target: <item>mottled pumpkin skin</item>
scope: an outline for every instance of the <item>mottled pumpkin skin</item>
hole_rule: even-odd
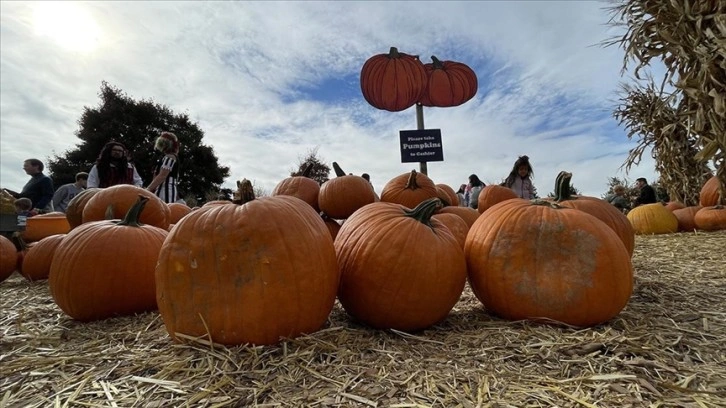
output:
[[[423,64],[417,57],[400,52],[393,46],[388,54],[377,54],[368,59],[364,64],[361,71],[360,80],[361,90],[365,100],[372,106],[378,109],[394,112],[405,110],[414,105],[421,97],[426,89],[427,75]]]
[[[82,217],[84,223],[91,221],[105,220],[109,204],[113,209],[113,217],[116,219],[122,219],[128,211],[137,201],[140,195],[149,198],[141,215],[140,223],[152,225],[164,229],[168,229],[169,224],[170,212],[168,205],[160,199],[153,193],[145,189],[132,185],[123,184],[102,189],[91,197],[85,206]]]
[[[4,236],[0,235],[0,282],[1,282],[8,278],[16,269],[18,262],[18,253],[16,248],[12,241]]]
[[[701,208],[694,216],[694,222],[698,228],[707,231],[714,231],[726,229],[726,207],[719,205],[713,206]]]
[[[171,337],[178,341],[177,333],[193,336],[211,337],[212,342],[228,345],[250,344],[261,345],[278,343],[281,338],[291,338],[321,329],[333,308],[339,281],[339,274],[331,235],[320,216],[302,200],[287,195],[257,199],[243,204],[222,204],[200,208],[183,218],[170,233],[162,248],[156,270],[157,300],[163,321]]]
[[[282,180],[276,185],[270,196],[287,195],[297,197],[312,206],[316,213],[320,211],[318,202],[318,198],[320,190],[320,186],[317,181],[307,177],[301,176],[293,176]]]
[[[494,205],[506,200],[519,198],[517,194],[510,188],[503,186],[490,184],[490,185],[485,186],[479,194],[478,199],[478,205],[477,212],[482,213]]]
[[[630,222],[626,216],[614,206],[606,201],[594,197],[580,196],[572,199],[557,202],[557,204],[582,211],[594,216],[607,225],[615,232],[623,242],[630,256],[633,256],[635,244],[635,232]]]
[[[536,320],[545,319],[582,327],[596,325],[609,320],[618,314],[627,304],[633,290],[633,272],[629,254],[615,232],[595,217],[578,210],[547,205],[538,205],[522,200],[508,200],[492,207],[481,215],[469,231],[465,246],[470,284],[476,296],[490,312],[509,320],[532,319]]]
[[[49,276],[50,293],[61,310],[74,319],[81,321],[92,321],[117,316],[123,316],[156,309],[155,288],[155,268],[161,246],[167,234],[166,230],[149,225],[144,225],[136,227],[117,225],[115,220],[84,222],[65,236],[55,250],[52,261]]]
[[[627,215],[628,220],[630,221],[636,234],[656,234],[673,233],[678,231],[678,220],[672,212],[667,209],[660,203],[653,203],[639,206],[631,210]]]
[[[430,226],[405,215],[407,208],[398,204],[379,202],[363,207],[344,223],[336,239],[335,244],[341,275],[338,297],[346,312],[355,319],[375,329],[394,329],[411,332],[426,328],[444,319],[460,297],[466,281],[466,267],[461,246],[446,226],[434,218]]]
[[[49,275],[53,257],[57,248],[65,236],[65,234],[57,234],[46,237],[41,240],[36,242],[33,246],[29,248],[23,258],[22,266],[20,270],[21,275],[29,281],[46,280]]]

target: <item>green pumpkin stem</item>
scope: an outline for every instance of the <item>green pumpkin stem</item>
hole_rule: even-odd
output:
[[[433,69],[443,69],[443,62],[438,59],[437,57],[432,55],[431,58],[433,62],[432,67],[433,65]]]
[[[405,188],[408,189],[415,190],[419,188],[418,184],[417,183],[417,174],[416,169],[412,170],[406,185]]]
[[[572,177],[572,173],[564,171],[560,171],[556,178],[555,187],[555,201],[559,202],[576,199],[571,195],[570,182]]]
[[[424,201],[419,204],[412,210],[407,209],[404,211],[406,216],[413,218],[426,225],[431,227],[431,218],[437,210],[443,207],[441,200],[435,197],[436,198],[431,198]]]
[[[129,226],[134,227],[139,227],[143,225],[139,220],[142,211],[149,199],[149,198],[139,194],[139,198],[137,201],[127,212],[123,220],[119,221],[117,225]]]
[[[333,162],[333,167],[337,177],[341,177],[347,175],[338,164],[337,162]]]

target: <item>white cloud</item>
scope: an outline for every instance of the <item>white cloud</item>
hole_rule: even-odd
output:
[[[237,178],[248,177],[269,191],[288,174],[300,156],[317,146],[321,157],[356,174],[368,171],[378,192],[388,180],[419,165],[399,162],[398,131],[416,128],[415,108],[396,113],[379,111],[367,104],[359,93],[353,100],[316,101],[303,91],[333,78],[355,78],[354,89],[363,63],[373,54],[386,53],[391,45],[429,61],[429,55],[468,63],[479,74],[480,92],[473,100],[457,108],[425,109],[425,127],[442,129],[445,161],[428,163],[429,174],[436,182],[458,187],[473,172],[487,182],[498,182],[507,175],[518,155],[527,154],[532,160],[540,195],[551,191],[555,176],[561,169],[574,172],[573,184],[586,194],[599,196],[605,191],[607,176],[623,176],[618,170],[632,144],[610,116],[622,61],[622,51],[596,45],[616,33],[604,24],[609,20],[601,2],[79,2],[98,27],[96,50],[86,53],[61,47],[49,35],[39,35],[33,26],[33,8],[43,4],[34,2],[2,2],[0,46],[0,185],[18,191],[28,178],[21,169],[24,158],[42,158],[71,149],[79,140],[73,135],[84,106],[96,106],[101,82],[105,80],[137,100],[151,98],[178,113],[185,112],[205,131],[204,143],[213,146],[221,164],[232,168],[225,187],[233,187]],[[629,176],[656,178],[650,157]]]

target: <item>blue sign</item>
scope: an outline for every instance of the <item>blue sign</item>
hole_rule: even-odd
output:
[[[404,130],[400,131],[400,141],[401,163],[414,162],[444,161],[441,134],[440,129],[424,129],[422,130]]]

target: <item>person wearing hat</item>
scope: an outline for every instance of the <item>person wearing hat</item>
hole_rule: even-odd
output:
[[[154,149],[161,153],[153,171],[153,178],[147,189],[157,195],[163,201],[167,203],[175,203],[178,199],[178,192],[177,183],[179,175],[179,161],[178,157],[180,145],[177,137],[174,133],[168,132],[162,132],[155,142]]]

